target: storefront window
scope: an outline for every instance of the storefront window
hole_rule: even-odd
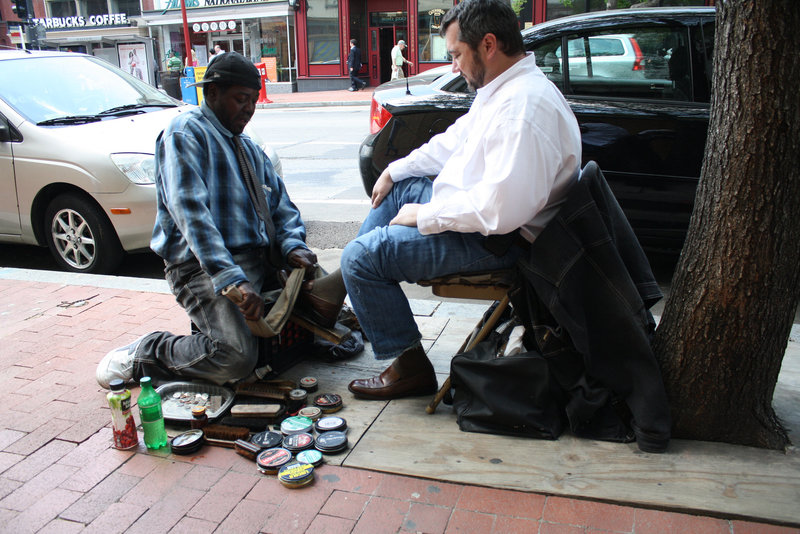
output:
[[[81,14],[85,16],[88,15],[101,15],[108,12],[108,3],[104,0],[83,0],[81,8]]]
[[[261,61],[265,63],[270,81],[289,81],[289,69],[293,64],[294,50],[290,49],[289,43],[294,41],[294,28],[290,26],[288,36],[286,20],[265,19],[260,22],[260,52]]]
[[[339,51],[338,10],[338,0],[307,0],[307,21],[309,64],[338,64],[340,60]]]
[[[632,5],[640,4],[642,0],[547,0],[546,15],[546,20],[550,20],[569,15],[594,11],[601,11],[609,9],[623,9],[632,7]],[[700,6],[705,5],[705,0],[660,0],[654,4],[660,7],[669,6]]]
[[[75,2],[70,0],[64,1],[58,1],[52,0],[48,2],[48,11],[49,17],[68,17],[77,15],[77,11]]]
[[[133,16],[137,16],[141,14],[140,4],[139,0],[111,0],[109,4],[112,13],[123,13],[127,14],[129,18]]]
[[[441,22],[446,12],[453,7],[453,0],[418,0],[418,7],[419,16],[418,21],[419,32],[418,37],[419,46],[418,55],[420,62],[445,62],[449,61],[446,49],[445,40],[439,33]]]

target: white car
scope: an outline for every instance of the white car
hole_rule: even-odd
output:
[[[89,55],[57,52],[10,50],[0,52],[0,242],[48,246],[59,265],[69,271],[88,273],[110,273],[118,267],[125,253],[148,249],[155,219],[154,152],[156,138],[174,116],[191,108],[101,59]],[[257,140],[270,158],[279,175],[282,168],[277,155]]]
[[[639,45],[634,35],[624,34],[611,34],[569,39],[567,46],[569,54],[569,70],[570,76],[580,76],[614,78],[644,78],[645,72],[645,58]],[[562,52],[560,47],[555,51],[555,55],[560,61]]]

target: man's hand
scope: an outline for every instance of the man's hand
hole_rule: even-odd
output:
[[[239,309],[246,319],[252,321],[259,320],[264,314],[264,302],[261,296],[253,290],[255,289],[248,282],[244,282],[237,286],[237,288],[242,296],[242,301],[237,303],[236,303]]]
[[[390,225],[402,225],[412,227],[417,227],[417,214],[421,204],[413,203],[409,203],[402,206],[395,217],[390,221]]]
[[[384,198],[388,195],[392,188],[394,183],[387,168],[385,169],[379,177],[375,184],[374,184],[371,198],[372,204],[372,208],[375,209],[380,205]]]
[[[317,256],[309,249],[302,247],[298,247],[289,252],[287,259],[289,265],[293,267],[301,267],[305,269],[308,276],[313,276],[317,262]]]

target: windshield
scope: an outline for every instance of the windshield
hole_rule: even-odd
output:
[[[33,57],[0,61],[0,80],[13,82],[0,84],[0,97],[30,121],[36,123],[64,117],[83,116],[93,116],[107,110],[124,106],[175,106],[176,102],[153,87],[125,73],[101,59],[88,56],[65,56],[56,57]]]

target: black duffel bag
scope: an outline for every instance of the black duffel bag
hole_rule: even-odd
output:
[[[525,352],[514,355],[495,357],[506,340],[494,331],[488,338],[469,351],[455,356],[451,362],[452,403],[459,427],[463,431],[520,436],[544,439],[557,439],[564,429],[563,410],[560,406],[563,402],[563,393],[558,389],[553,389],[546,360],[538,352]]]

